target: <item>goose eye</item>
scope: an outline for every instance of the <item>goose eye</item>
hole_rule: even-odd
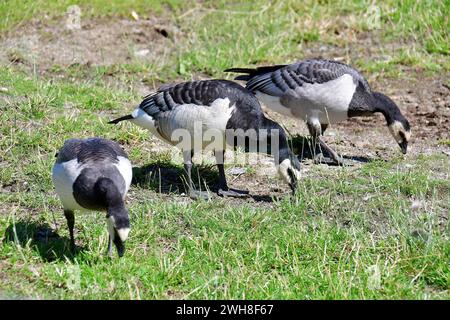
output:
[[[399,135],[403,141],[407,141],[406,140],[404,132],[400,131],[399,130]]]

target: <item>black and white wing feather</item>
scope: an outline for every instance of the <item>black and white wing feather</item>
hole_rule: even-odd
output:
[[[159,113],[173,110],[181,105],[204,106],[209,106],[218,99],[229,99],[231,104],[233,104],[244,96],[248,94],[244,88],[238,84],[227,80],[210,80],[208,81],[193,81],[176,84],[166,85],[159,88],[158,91],[149,95],[144,98],[139,107],[140,109],[144,110],[147,114],[153,118]]]
[[[165,86],[161,88],[156,92],[145,97],[135,112],[135,117],[139,122],[139,114],[142,118],[141,109],[148,117],[147,125],[143,125],[155,132],[164,140],[173,143],[172,136],[177,129],[185,129],[192,133],[195,131],[195,124],[201,124],[203,130],[212,129],[223,131],[230,125],[229,121],[232,117],[235,121],[236,115],[248,114],[248,117],[254,118],[259,120],[262,113],[260,105],[256,97],[244,87],[234,82],[226,80],[205,80],[201,81],[194,81]],[[234,120],[233,125],[238,125]]]
[[[126,154],[120,146],[115,142],[101,138],[90,138],[85,140],[79,139],[70,139],[65,142],[57,157],[56,163],[61,163],[76,159],[80,164],[88,161],[96,161],[107,160],[117,162],[119,156],[127,158]]]
[[[225,71],[249,73],[247,75],[235,77],[238,80],[247,80],[246,88],[253,92],[259,91],[266,94],[279,97],[283,95],[286,91],[295,89],[302,86],[306,83],[311,84],[322,84],[338,78],[345,74],[351,75],[355,83],[361,85],[365,90],[370,91],[370,88],[366,80],[360,75],[358,71],[343,63],[336,61],[315,59],[301,61],[290,65],[284,65],[269,67],[262,67],[255,69],[229,69]]]
[[[58,151],[56,163],[61,163],[69,161],[75,159],[77,159],[79,151],[80,150],[84,140],[72,138],[74,139],[72,139],[66,140],[63,146],[59,152]]]

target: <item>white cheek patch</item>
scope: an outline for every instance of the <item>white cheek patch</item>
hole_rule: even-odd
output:
[[[129,231],[130,233],[130,228],[120,228],[122,229],[118,229],[117,232],[119,236],[119,238],[123,241],[125,241],[128,237]]]
[[[291,178],[288,172],[289,167],[290,168],[294,174],[294,175],[298,181],[300,178],[300,171],[295,169],[292,165],[290,159],[285,159],[279,164],[278,171],[281,176],[286,183],[291,183]]]
[[[402,132],[403,132],[407,141],[409,141],[411,134],[411,132],[405,130],[403,125],[398,121],[394,121],[390,126],[389,124],[389,130],[392,136],[393,136],[397,143],[402,143],[403,141],[403,139],[399,133]]]
[[[113,241],[115,237],[115,231],[114,233],[115,227],[115,219],[111,214],[107,219],[107,229],[110,236]],[[121,240],[121,241],[125,241],[128,237],[130,230],[130,228],[122,228],[116,230],[118,235]]]
[[[411,131],[406,131],[404,132],[406,140],[409,141],[411,137]]]

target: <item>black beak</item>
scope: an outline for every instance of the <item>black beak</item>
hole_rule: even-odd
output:
[[[133,116],[131,115],[127,115],[110,121],[109,120],[108,124],[116,124],[122,121],[129,120],[133,119]]]
[[[401,149],[403,154],[406,154],[407,152],[408,143],[404,140],[400,143],[399,144],[399,145]]]
[[[292,193],[292,195],[295,195],[296,191],[296,184],[290,184],[291,189]]]
[[[124,254],[125,250],[125,246],[123,241],[116,235],[116,236],[113,241],[117,249],[118,255],[120,257],[122,257]]]
[[[295,193],[297,188],[298,182],[296,178],[292,176],[291,177],[291,181],[293,182],[289,183],[289,185],[290,187],[293,195],[295,195]]]
[[[290,167],[287,171],[290,179],[289,185],[291,189],[293,194],[295,194],[296,188],[297,188],[297,184],[298,182],[296,177],[292,169]]]

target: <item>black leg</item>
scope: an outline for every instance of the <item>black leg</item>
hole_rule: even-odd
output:
[[[113,241],[111,235],[109,235],[108,246],[107,251],[107,255],[112,258],[113,256],[112,249],[112,245]]]
[[[330,147],[323,141],[321,137],[327,128],[329,124],[315,124],[307,123],[308,129],[312,138],[312,145],[314,161],[318,163],[323,163],[339,165],[343,165],[343,159]],[[323,153],[324,151],[331,157],[331,161],[324,161],[324,157]],[[321,153],[316,154],[316,149],[318,145]]]
[[[202,198],[200,199],[209,200],[209,196],[207,192],[203,192],[201,191],[195,190],[194,185],[192,179],[192,163],[193,151],[185,151],[183,152],[184,162],[184,168],[186,176],[188,187],[188,191],[189,197],[193,199],[197,199]]]
[[[114,224],[112,220],[107,215],[106,220],[107,227],[108,233],[108,244],[106,254],[108,257],[112,258],[113,256],[112,248],[113,244],[113,238],[112,234],[114,234]]]
[[[319,137],[319,142],[320,148],[322,151],[322,152],[324,151],[330,155],[333,162],[333,164],[340,165],[344,164],[343,163],[343,159],[331,148]]]
[[[313,157],[317,156],[316,155],[316,150],[318,142],[319,137],[321,133],[321,127],[316,124],[312,124],[308,122],[307,123],[308,131],[309,131],[312,141],[312,146],[311,146]]]
[[[232,189],[228,188],[224,167],[224,151],[216,151],[215,154],[216,160],[216,164],[218,168],[219,174],[219,188],[218,193],[220,196],[229,197],[247,197],[249,196],[249,192],[244,190],[240,190]]]
[[[73,211],[65,210],[64,209],[64,214],[66,218],[69,230],[70,236],[70,241],[71,249],[72,253],[75,253],[75,249],[74,230],[74,226],[75,220],[74,213]]]
[[[192,164],[192,151],[185,151],[183,152],[184,164],[184,168],[188,186],[189,193],[193,188],[193,183],[191,174]]]

